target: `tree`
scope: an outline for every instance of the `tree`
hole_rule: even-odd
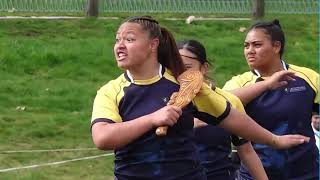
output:
[[[253,8],[253,16],[255,19],[259,19],[263,17],[264,15],[264,0],[252,0]]]
[[[90,17],[98,17],[98,0],[87,0],[87,16]]]

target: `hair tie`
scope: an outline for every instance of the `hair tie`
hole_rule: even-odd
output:
[[[280,23],[278,19],[274,19],[272,22],[272,24],[273,24],[280,27],[281,29],[281,27]]]

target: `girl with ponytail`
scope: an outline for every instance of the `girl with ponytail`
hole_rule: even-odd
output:
[[[214,92],[204,84],[192,103],[182,109],[172,105],[167,105],[168,101],[173,93],[178,91],[180,87],[176,79],[184,70],[183,64],[173,36],[168,30],[160,26],[156,20],[148,16],[141,16],[137,17],[130,17],[121,24],[116,33],[114,49],[115,58],[119,68],[123,69],[124,73],[114,80],[110,81],[98,90],[94,101],[91,124],[93,142],[101,150],[115,150],[115,165],[114,169],[115,179],[124,180],[143,180],[147,179],[154,180],[166,179],[205,180],[206,176],[195,154],[193,126],[193,118],[197,117],[209,124],[219,124],[220,127],[225,128],[235,134],[250,140],[265,144],[269,144],[277,148],[283,148],[304,142],[304,136],[298,136],[294,141],[287,137],[275,136],[259,126],[247,116],[232,108],[228,102],[220,95]],[[166,136],[160,137],[155,134],[155,129],[161,126],[170,126]]]

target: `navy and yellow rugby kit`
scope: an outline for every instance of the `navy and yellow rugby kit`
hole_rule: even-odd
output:
[[[194,136],[193,129],[193,117],[197,117],[209,124],[217,124],[225,118],[230,113],[230,105],[223,96],[211,90],[210,87],[204,84],[197,96],[195,97],[193,102],[183,109],[183,113],[176,124],[168,129],[168,133],[165,137],[160,137],[155,134],[155,129],[151,130],[136,140],[119,149],[115,149],[115,175],[118,180],[151,179],[187,179],[185,180],[193,179],[197,180],[206,179],[205,174],[197,159],[196,154],[195,145],[193,141]],[[176,80],[168,70],[164,68],[159,71],[159,75],[151,79],[145,80],[133,80],[127,71],[116,79],[109,82],[98,91],[94,102],[91,125],[101,122],[114,123],[119,123],[133,120],[139,117],[155,112],[166,105],[172,93],[179,91],[179,86]]]
[[[200,163],[205,169],[207,176],[207,180],[234,180],[234,170],[233,165],[229,156],[231,152],[231,143],[235,146],[240,146],[248,142],[248,141],[237,136],[232,135],[223,129],[216,126],[202,126],[204,127],[195,128],[195,139],[196,143],[197,153]],[[240,112],[246,113],[245,112],[244,108],[239,98],[232,94],[219,88],[215,88],[214,91],[224,97],[232,106]]]
[[[294,134],[301,134],[310,137],[310,142],[296,146],[287,150],[276,150],[268,146],[259,144],[254,144],[253,146],[261,160],[269,178],[273,180],[301,179],[319,179],[319,154],[315,142],[314,133],[311,126],[311,118],[313,112],[319,112],[319,74],[310,69],[289,64],[282,62],[284,69],[295,73],[294,81],[289,81],[287,86],[274,90],[270,90],[266,91],[246,105],[245,109],[248,115],[255,120],[258,124],[277,135]],[[229,90],[243,87],[259,81],[263,81],[264,78],[259,76],[258,72],[254,70],[234,77],[224,85],[224,89]],[[246,168],[242,164],[240,171],[241,176],[247,179],[252,179],[249,174]]]

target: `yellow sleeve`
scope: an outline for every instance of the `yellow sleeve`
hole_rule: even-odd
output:
[[[229,91],[232,90],[239,88],[241,88],[242,87],[240,82],[240,78],[239,75],[237,76],[232,77],[232,79],[231,79],[225,83],[224,87],[221,89]]]
[[[92,123],[97,120],[101,120],[102,119],[106,121],[118,122],[122,122],[122,119],[120,115],[119,116],[119,111],[117,103],[117,92],[111,84],[112,83],[108,83],[100,89],[98,90],[93,104],[93,108],[91,122]]]
[[[195,116],[200,119],[209,124],[213,124],[215,125],[222,121],[223,119],[229,115],[230,109],[230,104],[222,95],[211,89],[208,85],[204,83],[201,88],[200,91],[194,99],[193,102],[196,107],[198,111]]]
[[[238,97],[227,91],[223,90],[219,88],[216,88],[215,91],[223,96],[230,102],[232,107],[236,109],[240,112],[246,113],[245,112],[245,110],[243,105],[241,101]]]
[[[320,98],[319,92],[320,86],[319,73],[309,68],[304,67],[300,67],[295,65],[290,64],[289,69],[289,71],[292,71],[296,73],[294,74],[302,78],[312,87],[315,92],[316,95],[314,101],[315,104],[319,104]]]
[[[217,88],[216,87],[215,91],[225,97],[230,103],[232,107],[233,108],[239,111],[239,112],[246,113],[243,105],[241,101],[238,97],[227,91]],[[240,146],[248,142],[248,141],[239,136],[233,135],[231,135],[231,140],[233,145],[236,146]]]
[[[258,76],[256,76],[250,71],[244,73],[233,77],[228,81],[227,81],[222,89],[225,90],[229,91],[232,90],[246,86],[251,85],[255,83]]]
[[[316,95],[314,102],[314,103],[319,104],[320,100],[319,90],[320,88],[320,81],[319,83],[320,80],[319,75],[317,72],[314,78],[315,85],[315,89]]]
[[[319,108],[320,98],[319,91],[320,87],[319,78],[319,74],[314,71],[310,69],[306,68],[306,69],[305,73],[307,74],[307,78],[304,78],[309,84],[313,89],[315,93],[315,95],[313,107],[313,112],[315,112],[319,114],[320,106]],[[303,77],[302,75],[301,77]]]

